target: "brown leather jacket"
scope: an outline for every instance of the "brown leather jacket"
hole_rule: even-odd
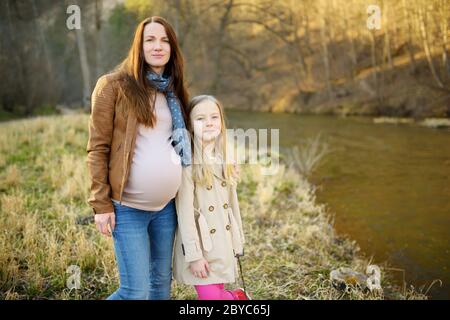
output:
[[[90,195],[88,201],[89,205],[93,208],[94,214],[114,212],[111,198],[122,200],[123,189],[128,178],[130,165],[136,137],[137,121],[136,117],[131,114],[128,115],[118,111],[123,110],[121,102],[118,98],[117,81],[119,78],[118,73],[110,73],[99,78],[92,94],[91,105],[91,113],[89,123],[89,137],[87,147],[87,163],[91,182],[90,187]]]

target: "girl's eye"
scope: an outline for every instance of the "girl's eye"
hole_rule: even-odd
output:
[[[218,119],[220,117],[216,116],[211,117],[214,119]]]
[[[204,119],[201,117],[196,119],[198,121],[200,121]]]

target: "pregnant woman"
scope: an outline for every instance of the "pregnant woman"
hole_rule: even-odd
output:
[[[177,221],[174,199],[180,186],[182,167],[191,164],[191,154],[189,138],[186,134],[186,108],[188,97],[183,76],[183,58],[173,28],[163,18],[155,16],[144,20],[137,27],[132,45],[126,59],[111,73],[100,77],[92,94],[92,108],[89,124],[88,156],[87,161],[91,182],[91,192],[88,202],[93,209],[97,228],[104,235],[113,236],[116,259],[120,277],[120,287],[107,299],[169,299],[172,275],[172,250]]]

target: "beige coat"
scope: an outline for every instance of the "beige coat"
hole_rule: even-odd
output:
[[[223,179],[220,166],[216,164],[214,177],[212,186],[204,186],[194,185],[192,178],[192,167],[183,167],[182,182],[176,198],[176,203],[178,218],[178,226],[175,243],[174,254],[174,278],[181,283],[194,285],[235,282],[238,274],[235,254],[243,254],[244,237],[236,190],[236,186],[232,186]],[[211,270],[207,279],[195,277],[189,269],[189,263],[204,257],[208,262]]]

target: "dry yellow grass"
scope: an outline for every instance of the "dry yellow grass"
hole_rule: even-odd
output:
[[[0,299],[102,299],[115,290],[118,284],[118,278],[111,239],[103,238],[95,229],[92,223],[84,223],[92,212],[87,203],[89,180],[85,163],[88,120],[88,115],[67,115],[46,117],[2,123],[0,127],[0,248]],[[282,165],[277,175],[262,176],[258,165],[242,167],[243,180],[238,189],[247,240],[246,256],[242,258],[247,287],[255,299],[339,299],[426,298],[411,289],[404,291],[390,285],[389,275],[382,268],[382,284],[385,294],[365,294],[355,289],[346,294],[333,288],[329,280],[329,272],[334,268],[345,266],[363,272],[370,262],[359,254],[357,244],[334,233],[331,218],[323,206],[316,205],[313,189],[305,179],[291,168]],[[72,264],[81,268],[81,289],[69,289],[65,283],[70,275],[66,272]],[[173,283],[173,299],[195,298],[194,290],[190,287]]]

